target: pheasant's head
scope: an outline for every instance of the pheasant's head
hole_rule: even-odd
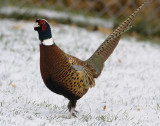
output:
[[[52,45],[53,43],[51,31],[50,25],[48,23],[45,19],[38,19],[35,21],[34,30],[38,32],[39,38],[39,39],[42,43],[44,42],[48,42],[50,43],[45,45],[49,45],[52,41]]]

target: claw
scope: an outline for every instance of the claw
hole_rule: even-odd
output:
[[[77,114],[78,114],[80,113],[76,110],[73,111]]]
[[[76,118],[77,118],[76,114],[74,113],[72,113],[72,116]]]

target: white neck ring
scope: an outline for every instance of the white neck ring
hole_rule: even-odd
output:
[[[54,44],[54,42],[52,38],[48,38],[50,39],[43,40],[42,43],[44,45],[49,46]]]

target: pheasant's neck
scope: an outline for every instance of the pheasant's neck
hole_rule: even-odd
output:
[[[50,39],[46,39],[41,42],[42,44],[46,46],[50,46],[54,44],[54,42],[52,38],[48,38]]]
[[[64,66],[64,65],[66,61],[65,53],[55,44],[51,46],[46,46],[42,44],[40,44],[40,68],[43,79],[45,79],[45,78],[47,74],[49,77],[50,73],[55,73],[54,75],[56,75],[56,70],[57,71],[61,71],[61,67],[58,66]],[[45,75],[43,75],[44,73]]]
[[[56,63],[60,64],[58,63],[62,62],[60,63],[65,63],[60,61],[64,61],[66,60],[65,53],[55,44],[51,46],[46,46],[42,44],[40,44],[40,59],[42,64],[46,64],[48,66],[57,65]]]

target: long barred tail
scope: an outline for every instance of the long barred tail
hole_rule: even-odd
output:
[[[95,52],[86,62],[92,66],[96,71],[97,72],[93,74],[95,75],[93,76],[98,77],[101,72],[102,68],[103,70],[103,65],[104,63],[112,53],[115,48],[117,45],[121,37],[121,35],[132,27],[131,24],[132,22],[140,11],[146,4],[147,2],[148,4],[148,0],[146,0],[143,4],[132,13],[118,28],[114,30],[100,46]]]

